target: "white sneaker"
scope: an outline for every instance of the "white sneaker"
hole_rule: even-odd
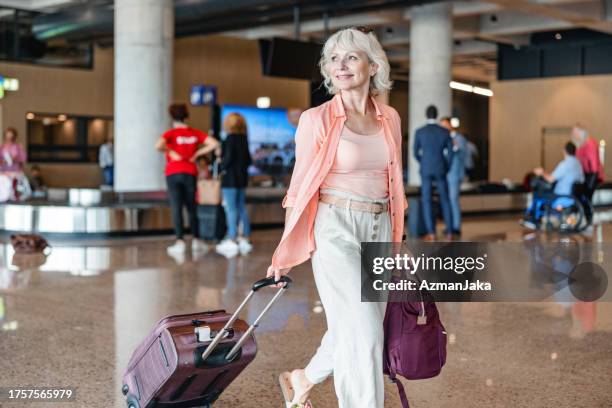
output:
[[[528,220],[522,219],[523,220],[519,220],[519,224],[526,228],[533,230],[537,230],[538,228],[538,226],[534,223],[533,222]]]
[[[239,237],[241,238],[238,238],[238,247],[241,254],[247,254],[251,252],[253,248],[253,246],[249,241],[249,240],[243,237]]]
[[[167,248],[167,252],[172,255],[181,254],[185,253],[186,249],[186,245],[185,245],[184,241],[180,240],[181,241],[177,241],[172,245]]]
[[[200,239],[194,238],[191,243],[191,246],[192,252],[204,252],[208,251],[209,247],[208,246],[205,242]]]
[[[222,242],[216,245],[216,252],[221,254],[227,257],[231,257],[237,255],[239,251],[239,246],[233,240],[229,239],[224,239]]]
[[[168,252],[168,256],[173,259],[176,263],[179,266],[184,264],[186,260],[186,254],[183,252],[171,253],[173,252]]]

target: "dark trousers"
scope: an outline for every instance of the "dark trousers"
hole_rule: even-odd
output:
[[[584,177],[585,175],[584,194],[587,201],[592,205],[584,205],[585,215],[589,223],[593,222],[592,221],[593,215],[591,210],[593,202],[593,196],[598,184],[598,173],[585,172]]]
[[[443,217],[446,227],[445,233],[448,234],[452,232],[452,219],[451,210],[448,192],[447,180],[445,174],[435,175],[425,175],[421,174],[421,196],[425,226],[428,234],[435,234],[435,220],[433,212],[432,193],[432,184],[435,183],[438,193]]]
[[[183,173],[168,175],[166,179],[171,208],[175,234],[178,239],[183,239],[183,205],[187,209],[189,220],[189,225],[194,238],[199,238],[199,232],[196,211],[196,177],[192,175]]]

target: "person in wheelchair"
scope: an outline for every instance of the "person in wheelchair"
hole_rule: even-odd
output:
[[[572,217],[571,212],[578,206],[582,207],[581,200],[574,195],[584,181],[584,175],[581,164],[575,157],[576,149],[575,145],[571,142],[567,142],[564,148],[564,159],[559,163],[551,174],[546,173],[542,167],[534,168],[533,172],[536,177],[533,182],[534,192],[531,206],[527,209],[525,219],[521,220],[521,224],[526,227],[532,229],[539,229],[543,216],[547,214],[554,213],[559,216],[560,220],[563,216]],[[573,220],[570,218],[562,222],[571,223],[580,222],[580,220]]]

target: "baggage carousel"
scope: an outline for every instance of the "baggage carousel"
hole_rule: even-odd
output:
[[[0,234],[6,235],[12,233],[31,232],[60,237],[99,237],[167,234],[172,232],[171,212],[165,191],[121,193],[96,189],[49,189],[46,198],[31,199],[24,202],[0,204]],[[521,213],[529,203],[531,194],[520,188],[484,188],[480,185],[463,185],[460,200],[463,214]],[[280,228],[284,223],[284,210],[280,204],[285,193],[285,188],[252,187],[247,189],[247,207],[253,228]],[[594,204],[599,207],[612,205],[612,184],[605,184],[597,190],[594,197]],[[418,200],[419,192],[417,188],[407,188],[408,201]]]
[[[172,218],[167,196],[165,191],[129,193],[119,193],[94,189],[49,189],[46,197],[33,199],[22,202],[0,204],[0,231],[5,234],[25,232],[33,232],[54,236],[119,236],[164,234],[172,232]],[[248,209],[254,228],[281,227],[284,221],[284,211],[280,205],[284,190],[256,188],[249,192]]]

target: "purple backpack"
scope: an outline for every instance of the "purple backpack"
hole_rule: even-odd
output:
[[[404,301],[400,302],[388,302],[384,322],[385,342],[383,360],[383,371],[397,385],[403,408],[410,408],[403,386],[396,376],[398,374],[409,380],[427,379],[438,375],[446,361],[446,351],[447,335],[445,329],[440,320],[437,308],[433,301]]]

